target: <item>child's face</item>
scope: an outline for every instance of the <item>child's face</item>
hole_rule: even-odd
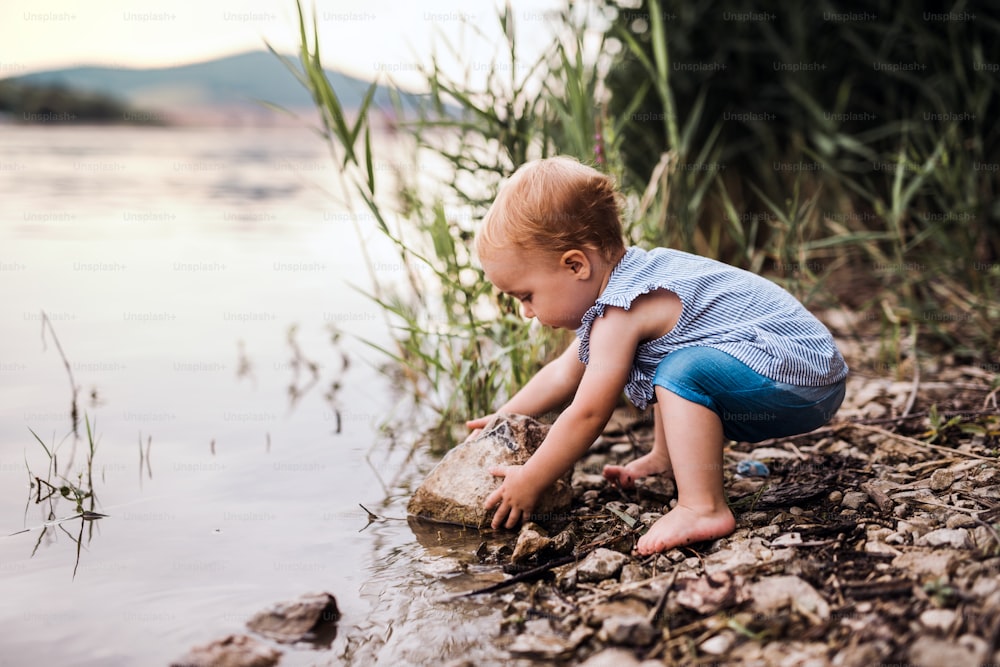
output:
[[[544,325],[558,328],[575,329],[579,327],[583,316],[596,300],[600,293],[602,279],[597,277],[588,261],[580,262],[566,261],[569,255],[573,252],[585,257],[581,250],[561,253],[504,248],[491,250],[481,261],[488,280],[501,291],[518,299],[521,303],[524,317],[536,318]]]

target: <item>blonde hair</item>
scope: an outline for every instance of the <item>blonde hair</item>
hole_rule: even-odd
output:
[[[476,249],[480,257],[491,249],[511,247],[559,253],[583,247],[594,249],[607,261],[616,261],[625,251],[619,205],[619,196],[612,178],[570,157],[559,156],[528,162],[521,166],[501,189],[485,217],[476,241]]]

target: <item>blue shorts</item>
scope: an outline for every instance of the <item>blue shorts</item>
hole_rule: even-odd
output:
[[[754,442],[804,433],[816,429],[831,420],[845,396],[846,379],[830,385],[815,387],[803,387],[775,381],[758,373],[727,353],[709,347],[690,347],[672,352],[658,364],[652,385],[663,387],[682,398],[709,408],[720,417],[726,438],[737,441]]]

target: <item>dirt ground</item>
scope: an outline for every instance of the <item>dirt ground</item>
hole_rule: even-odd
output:
[[[574,477],[575,506],[570,519],[526,525],[515,538],[486,540],[477,552],[481,562],[500,564],[512,576],[501,589],[478,594],[504,611],[497,639],[510,653],[512,662],[599,665],[863,665],[898,664],[962,666],[1000,663],[1000,412],[997,408],[998,371],[988,364],[963,363],[945,355],[922,360],[918,368],[904,356],[893,365],[878,361],[886,353],[875,345],[858,342],[844,346],[852,371],[844,404],[833,423],[810,434],[757,444],[733,443],[726,450],[725,476],[738,527],[733,536],[644,558],[631,554],[637,536],[676,501],[670,480],[645,480],[629,491],[609,487],[599,475],[604,463],[626,463],[647,450],[652,438],[648,416],[620,410],[589,456],[578,464]],[[754,473],[754,460],[767,466],[766,476],[738,475],[737,470]]]

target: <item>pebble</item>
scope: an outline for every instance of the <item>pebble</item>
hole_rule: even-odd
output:
[[[650,501],[661,504],[667,504],[676,499],[676,486],[673,480],[659,475],[652,475],[638,479],[635,484],[637,496],[642,500]]]
[[[852,491],[844,494],[841,504],[848,509],[859,510],[868,499],[868,495],[866,493],[858,491]]]
[[[657,632],[644,615],[633,614],[629,615],[614,616],[604,620],[600,635],[604,636],[610,643],[634,646],[647,646],[656,638]]]
[[[946,521],[946,527],[950,529],[965,528],[972,528],[978,525],[974,518],[967,514],[961,513],[957,513],[950,516]]]
[[[988,649],[984,646],[985,642],[978,638],[964,635],[957,642],[925,636],[918,637],[910,648],[909,657],[913,663],[930,667],[977,667],[985,660]]]
[[[921,624],[930,629],[945,632],[952,626],[957,616],[956,611],[949,609],[928,609],[921,614],[919,618]]]
[[[831,492],[828,496],[828,501],[833,504],[840,504],[843,499],[844,495],[841,491],[837,490]]]
[[[639,515],[639,520],[643,525],[650,526],[652,525],[661,518],[662,518],[663,514],[659,512],[645,512]]]
[[[643,566],[634,562],[629,562],[624,565],[621,573],[620,580],[622,584],[645,580],[648,576]]]
[[[782,529],[780,525],[770,524],[769,525],[763,526],[754,531],[755,535],[765,538],[770,538],[782,532]]]
[[[956,481],[956,475],[953,471],[942,469],[938,469],[930,476],[930,490],[939,492],[947,489]]]
[[[641,664],[631,651],[617,648],[610,648],[602,651],[592,656],[580,665],[583,667],[635,667]]]
[[[941,528],[930,532],[918,538],[915,543],[918,546],[927,546],[936,547],[949,546],[955,548],[967,548],[970,543],[968,530],[964,528],[953,529],[945,528]]]
[[[607,483],[603,475],[599,474],[584,473],[578,471],[574,473],[573,480],[574,487],[581,488],[585,490],[601,490]]]
[[[733,644],[733,638],[732,633],[724,632],[706,640],[699,645],[699,649],[703,652],[710,655],[723,655],[729,651]]]
[[[621,443],[616,443],[610,447],[610,453],[620,456],[626,456],[632,453],[634,449],[633,444],[626,442]]]
[[[966,556],[962,552],[945,549],[938,549],[930,550],[919,549],[908,551],[895,558],[891,564],[893,568],[909,571],[928,577],[938,577],[951,575]]]
[[[548,634],[531,634],[525,633],[518,635],[508,647],[510,653],[537,657],[550,660],[556,659],[571,650],[568,644],[550,631]]]
[[[523,526],[518,536],[511,560],[515,563],[522,563],[532,556],[552,546],[552,539],[543,533],[545,531],[535,524],[529,522]]]
[[[822,620],[827,620],[830,616],[829,604],[809,583],[794,575],[781,575],[764,578],[750,585],[750,595],[753,601],[753,609],[757,612],[770,615],[794,603],[799,608],[806,610]]]
[[[576,569],[579,582],[595,582],[617,577],[625,563],[629,561],[629,557],[624,554],[605,548],[599,548],[588,554]]]

